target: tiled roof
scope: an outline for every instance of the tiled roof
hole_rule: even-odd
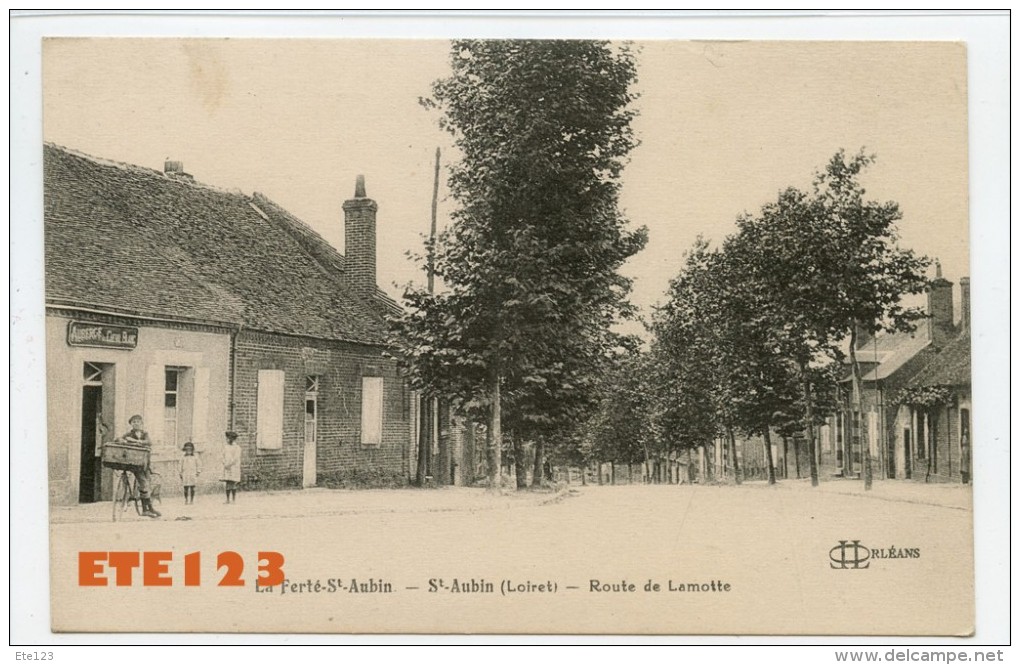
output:
[[[330,269],[346,281],[345,262],[344,256],[332,245],[310,227],[261,193],[255,192],[253,197],[255,206],[266,213],[269,218],[280,223],[281,228],[293,236],[298,243],[322,265]],[[381,316],[392,315],[399,315],[401,311],[400,305],[378,287],[370,303]]]
[[[862,367],[862,379],[866,381],[885,380],[929,345],[930,341],[922,327],[912,333],[883,333],[868,341],[865,346],[856,352],[857,358]]]
[[[969,331],[964,330],[936,354],[927,365],[913,377],[910,386],[969,386],[971,382],[971,343]]]
[[[49,304],[98,308],[122,313],[238,325],[257,330],[379,345],[385,338],[384,314],[396,305],[381,293],[367,303],[355,296],[346,285],[343,257],[312,229],[264,197],[224,191],[167,176],[155,170],[103,161],[48,144],[44,149],[46,297]]]

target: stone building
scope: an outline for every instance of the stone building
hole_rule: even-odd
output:
[[[264,196],[224,191],[197,183],[177,162],[168,161],[163,172],[99,159],[53,145],[44,146],[47,431],[51,503],[93,502],[110,497],[112,479],[97,457],[102,444],[125,432],[130,415],[142,414],[153,443],[153,468],[164,477],[164,494],[176,486],[175,466],[184,442],[192,441],[204,463],[203,483],[215,486],[224,431],[237,430],[242,451],[242,479],[249,488],[345,483],[396,484],[407,482],[416,438],[416,401],[386,350],[386,315],[398,306],[376,287],[375,227],[378,204],[367,197],[360,176],[352,198],[343,203],[347,251],[344,257],[317,233]]]

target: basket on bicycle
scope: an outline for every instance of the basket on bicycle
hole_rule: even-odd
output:
[[[120,470],[125,470],[148,465],[150,452],[149,447],[129,444],[121,442],[110,442],[103,445],[102,454],[102,462],[104,467]]]

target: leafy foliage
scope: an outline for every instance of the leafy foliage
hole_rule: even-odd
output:
[[[652,358],[648,353],[635,350],[618,359],[616,365],[608,375],[595,416],[588,425],[589,459],[629,463],[645,461],[658,440],[654,415],[654,382],[650,380],[654,371]]]
[[[954,397],[952,387],[940,385],[924,385],[904,388],[894,397],[894,403],[907,405],[923,409],[929,409],[953,403]]]

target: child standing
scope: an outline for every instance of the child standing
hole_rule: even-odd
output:
[[[190,442],[186,442],[183,447],[183,455],[180,461],[180,466],[179,473],[184,489],[184,496],[186,505],[194,504],[195,488],[198,476],[201,474],[201,465],[200,458],[195,455],[194,443]]]
[[[236,443],[237,433],[231,431],[225,432],[226,443],[223,449],[223,472],[220,479],[225,482],[226,488],[226,503],[231,503],[236,502],[236,488],[240,480],[241,452],[240,448]]]

